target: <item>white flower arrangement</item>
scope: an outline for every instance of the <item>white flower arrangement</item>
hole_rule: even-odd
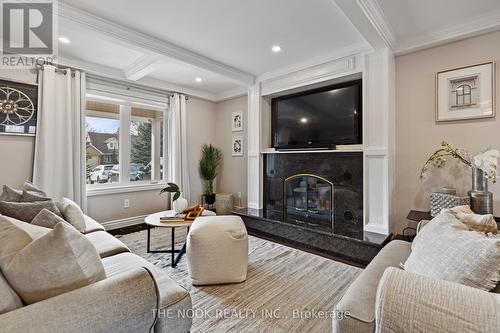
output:
[[[497,170],[498,160],[500,157],[500,151],[493,149],[488,149],[474,156],[473,161],[471,161],[468,152],[463,149],[455,148],[447,142],[443,141],[440,148],[433,153],[428,159],[421,170],[420,177],[421,178],[425,177],[429,167],[432,166],[439,168],[444,166],[448,157],[453,158],[472,168],[477,168],[483,171],[485,177],[489,180],[495,183],[497,178]]]
[[[484,176],[488,179],[495,183],[497,178],[497,170],[498,160],[500,156],[500,151],[493,149],[489,149],[473,157],[474,166],[484,172]]]

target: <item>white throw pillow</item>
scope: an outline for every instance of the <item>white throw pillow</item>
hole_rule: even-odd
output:
[[[35,216],[31,223],[33,225],[40,226],[46,228],[53,229],[57,224],[62,223],[66,223],[70,226],[73,227],[73,226],[59,216],[46,209],[43,209],[39,214]]]
[[[67,198],[62,198],[60,202],[56,203],[64,219],[74,227],[81,233],[85,232],[86,228],[86,224],[84,215],[82,211],[78,205],[73,201]]]
[[[88,239],[72,227],[64,223],[60,223],[45,235],[34,240],[25,232],[7,219],[0,217],[0,267],[6,279],[25,304],[30,304],[74,290],[99,281],[106,277],[102,262],[96,249]]]
[[[470,230],[452,214],[448,212],[442,212],[425,226],[416,236],[412,245],[412,251],[403,268],[407,271],[430,277],[449,281],[488,291],[493,290],[500,280],[500,238],[495,235]]]

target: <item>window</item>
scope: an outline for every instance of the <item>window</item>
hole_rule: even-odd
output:
[[[471,103],[472,98],[471,87],[470,85],[465,84],[459,86],[456,91],[456,105],[470,105]]]
[[[86,177],[89,190],[95,190],[99,188],[111,188],[139,184],[145,185],[160,182],[163,178],[163,127],[167,104],[153,101],[139,101],[133,98],[125,98],[121,94],[116,96],[87,94],[86,113],[86,158],[87,172]],[[126,172],[122,172],[125,168]]]

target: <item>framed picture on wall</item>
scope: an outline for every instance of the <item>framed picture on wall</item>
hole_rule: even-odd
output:
[[[241,136],[235,136],[233,137],[232,138],[232,156],[237,156],[235,157],[242,156],[243,156],[243,137]]]
[[[232,131],[235,132],[239,131],[243,131],[243,115],[242,111],[235,111],[237,112],[232,112],[232,120],[231,118],[232,126]]]
[[[495,117],[495,100],[494,87],[495,83],[494,70],[494,62],[485,63],[438,72],[436,78],[436,122],[483,118]]]
[[[38,86],[35,84],[29,84],[10,81],[0,79],[0,134],[34,136],[36,135],[37,117]]]

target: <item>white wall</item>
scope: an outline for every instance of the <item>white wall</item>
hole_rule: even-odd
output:
[[[462,196],[471,188],[470,171],[463,167],[452,162],[442,170],[431,170],[425,179],[421,180],[419,176],[420,169],[430,154],[439,147],[441,140],[447,140],[455,146],[463,148],[474,154],[486,147],[500,149],[500,123],[498,119],[500,91],[496,85],[497,117],[488,119],[435,123],[435,76],[438,71],[476,64],[493,60],[497,62],[496,77],[500,78],[500,32],[496,32],[398,57],[396,59],[396,194],[395,198],[396,208],[396,217],[395,232],[399,231],[409,223],[405,218],[410,209],[429,210],[429,194],[445,186],[455,186]],[[489,188],[494,194],[494,214],[500,216],[500,183]]]
[[[247,162],[246,157],[247,153],[246,149],[247,107],[247,96],[244,96],[216,103],[215,126],[215,145],[221,149],[223,153],[223,160],[217,181],[217,192],[222,193],[230,193],[234,195],[235,204],[237,204],[237,195],[241,192],[242,206],[246,206],[247,202]],[[244,156],[236,157],[232,157],[232,136],[244,136]],[[231,123],[232,112],[243,111],[244,130],[240,132],[232,132]]]

